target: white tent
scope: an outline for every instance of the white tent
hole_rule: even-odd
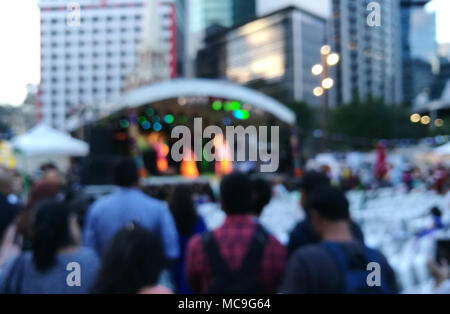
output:
[[[65,133],[56,130],[44,124],[39,124],[31,129],[23,135],[13,138],[11,142],[13,149],[26,156],[39,156],[43,155],[58,156],[86,156],[89,152],[89,145],[81,140],[76,139]]]
[[[30,174],[34,173],[43,163],[51,162],[58,166],[59,169],[64,171],[69,165],[69,158],[72,156],[86,156],[89,152],[89,145],[81,140],[76,139],[65,133],[56,130],[44,124],[39,124],[31,129],[23,135],[13,138],[11,143],[17,162],[17,168],[20,170]]]
[[[437,155],[443,156],[446,155],[450,155],[450,142],[449,142],[434,149],[434,153]]]

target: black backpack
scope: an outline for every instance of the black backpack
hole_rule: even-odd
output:
[[[268,234],[259,224],[254,235],[250,243],[241,265],[237,271],[230,271],[223,258],[220,253],[219,247],[214,237],[212,232],[205,233],[202,237],[204,247],[212,273],[212,279],[208,291],[209,294],[252,294],[263,293],[263,290],[256,277],[261,262],[264,249],[268,239]]]

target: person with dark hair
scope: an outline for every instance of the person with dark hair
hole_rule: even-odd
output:
[[[83,236],[84,245],[91,247],[100,255],[104,250],[107,244],[117,231],[121,229],[129,223],[134,221],[156,234],[162,240],[166,258],[170,263],[179,257],[178,235],[173,217],[164,202],[150,197],[143,192],[138,187],[138,170],[136,165],[132,159],[122,159],[115,168],[115,181],[119,188],[115,192],[100,199],[93,203],[88,210],[85,220],[85,226]]]
[[[239,172],[235,172],[222,178],[220,186],[220,200],[221,206],[227,216],[223,225],[212,232],[194,236],[188,244],[186,265],[188,281],[192,290],[196,293],[272,293],[277,291],[284,271],[286,260],[286,251],[279,241],[258,224],[253,215],[252,196],[252,185],[248,176]]]
[[[272,188],[269,182],[261,177],[258,176],[251,179],[252,193],[252,210],[255,216],[259,217],[261,214],[265,206],[270,202],[272,195]]]
[[[138,293],[149,294],[168,294],[172,292],[168,289],[158,285],[158,280],[165,265],[165,256],[162,248],[160,239],[145,228],[136,223],[131,223],[126,226],[117,232],[107,246],[103,255],[100,269],[98,275],[90,293],[101,294],[134,294]]]
[[[173,266],[172,271],[174,278],[177,293],[187,294],[192,293],[186,280],[185,265],[186,246],[192,236],[203,233],[207,230],[204,220],[198,215],[193,202],[191,190],[188,185],[181,184],[176,186],[173,191],[169,200],[169,207],[175,220],[175,221],[179,235],[180,257]]]
[[[99,263],[96,253],[92,249],[80,247],[80,230],[77,222],[77,218],[68,208],[65,202],[54,200],[45,200],[38,205],[33,214],[31,231],[32,249],[11,260],[5,267],[0,276],[0,293],[30,294],[71,294],[88,293],[95,277]]]
[[[343,192],[335,187],[323,185],[314,189],[308,196],[307,205],[309,209],[310,221],[315,231],[323,242],[303,247],[295,251],[289,261],[281,291],[283,293],[394,293],[398,292],[394,273],[383,255],[378,251],[368,248],[362,242],[354,240],[349,223],[349,204]],[[377,265],[380,273],[375,279],[370,276],[373,265]],[[369,285],[369,279],[374,280],[374,285]]]
[[[304,175],[298,185],[301,196],[300,202],[306,216],[304,220],[300,221],[291,232],[288,247],[288,252],[289,256],[297,249],[306,245],[320,242],[320,238],[315,232],[309,219],[309,210],[307,205],[309,194],[316,188],[320,186],[330,186],[331,184],[329,178],[323,173],[315,171],[307,171]],[[354,222],[350,220],[350,226],[353,237],[359,241],[364,242],[364,236],[359,226]]]
[[[63,192],[63,188],[61,184],[54,182],[41,182],[32,187],[29,193],[28,199],[26,204],[19,214],[16,223],[17,227],[17,231],[23,238],[23,249],[30,249],[31,243],[31,219],[36,205],[40,202],[48,198],[54,198],[59,194]]]

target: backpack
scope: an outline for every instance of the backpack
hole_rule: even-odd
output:
[[[212,273],[212,279],[208,291],[209,294],[249,294],[264,293],[261,285],[257,281],[257,272],[262,259],[263,252],[268,239],[268,235],[262,227],[258,225],[246,253],[243,258],[240,268],[236,271],[230,271],[220,252],[219,246],[214,237],[212,232],[205,233],[202,237],[204,247]]]
[[[333,256],[343,276],[344,282],[343,288],[341,292],[345,294],[390,294],[395,293],[391,286],[390,288],[383,279],[383,272],[380,274],[381,278],[381,286],[374,286],[370,287],[367,282],[367,278],[370,273],[365,267],[361,269],[350,269],[347,255],[339,245],[335,243],[327,241],[323,241],[320,245]],[[382,266],[382,262],[379,255],[375,250],[371,249],[364,245],[364,257],[366,265],[372,262],[375,262]]]

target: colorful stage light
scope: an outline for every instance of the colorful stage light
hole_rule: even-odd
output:
[[[222,109],[222,105],[223,106],[221,101],[219,100],[217,100],[213,102],[212,105],[213,110],[218,111],[220,111]]]
[[[152,118],[152,122],[154,123],[162,121],[161,120],[161,118],[160,117],[156,115],[157,116],[153,116]]]
[[[232,101],[231,104],[231,110],[239,110],[241,105],[239,101]]]
[[[226,101],[224,105],[224,110],[227,112],[232,111],[232,102],[230,101]]]
[[[174,116],[170,114],[169,114],[164,117],[164,121],[168,124],[172,124],[174,121]]]
[[[119,121],[121,127],[123,128],[127,128],[129,127],[129,123],[128,120],[122,119],[121,121],[120,119],[120,123]]]
[[[148,120],[143,116],[140,116],[138,119],[138,123],[141,124],[142,124]]]
[[[152,127],[151,126],[150,122],[146,121],[145,122],[141,124],[142,128],[146,130],[148,130]]]
[[[247,120],[249,117],[249,112],[244,110],[236,110],[233,112],[233,116],[237,119],[242,120]]]
[[[146,115],[149,117],[153,116],[155,112],[153,108],[147,108],[146,111]]]
[[[162,125],[158,122],[157,122],[153,124],[153,130],[158,132],[161,131],[162,127]]]

